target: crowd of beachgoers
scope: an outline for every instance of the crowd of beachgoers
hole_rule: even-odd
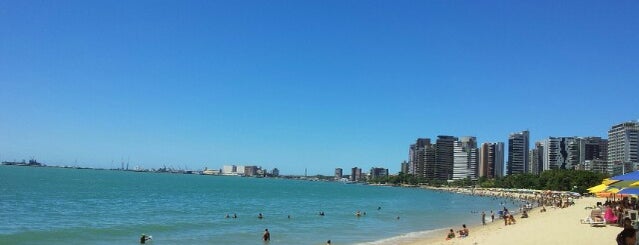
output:
[[[524,189],[513,189],[491,188],[472,188],[450,187],[425,187],[428,189],[439,191],[444,191],[476,196],[491,197],[496,199],[501,198],[509,200],[514,204],[519,203],[523,206],[527,205],[531,208],[534,204],[538,207],[543,207],[547,206],[551,207],[564,208],[574,204],[574,198],[578,198],[582,196],[574,192],[560,191],[547,191]],[[521,212],[525,207],[520,209]]]
[[[446,187],[424,187],[431,190],[449,192],[460,194],[485,197],[490,197],[496,199],[503,199],[501,210],[479,211],[471,211],[471,213],[480,215],[483,226],[488,222],[493,222],[497,219],[503,220],[505,226],[517,224],[515,216],[520,216],[517,218],[528,218],[530,210],[536,207],[542,212],[546,212],[546,207],[559,208],[565,208],[574,205],[574,198],[580,198],[580,195],[572,192],[550,191],[545,191],[525,189],[478,188]],[[451,228],[446,236],[447,240],[457,237],[463,238],[469,236],[469,230],[464,223],[461,228],[456,232]],[[514,206],[519,207],[518,210],[507,210],[506,205],[507,201]]]
[[[470,188],[444,187],[436,188],[428,187],[428,189],[451,192],[468,195],[489,197],[496,198],[505,198],[513,204],[521,204],[519,210],[512,212],[508,210],[504,207],[498,214],[497,218],[502,219],[505,225],[511,225],[516,224],[515,214],[520,212],[519,218],[528,218],[528,214],[534,207],[541,212],[546,212],[546,207],[558,210],[575,205],[575,200],[581,198],[581,195],[572,192],[531,190],[525,189]],[[637,231],[636,227],[639,226],[639,203],[636,198],[625,197],[621,198],[613,198],[602,200],[593,205],[587,206],[581,212],[590,212],[586,219],[581,220],[581,223],[595,225],[609,226],[622,228],[621,232],[618,232],[614,238],[611,237],[609,241],[613,240],[619,245],[623,245],[636,244],[637,237],[636,235]],[[446,241],[458,237],[463,238],[469,236],[470,232],[464,223],[463,227],[456,232],[451,228],[445,236]],[[495,217],[492,211],[488,214],[481,210],[482,225],[486,225],[485,220],[494,221]]]

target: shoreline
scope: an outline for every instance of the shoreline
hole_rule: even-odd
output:
[[[598,202],[603,202],[606,198],[588,197],[574,199],[574,205],[565,208],[553,207],[546,207],[547,212],[540,212],[541,207],[535,207],[528,211],[529,218],[520,219],[520,214],[515,215],[516,224],[505,226],[503,220],[496,218],[494,222],[487,222],[486,225],[474,224],[468,226],[470,235],[464,238],[457,237],[450,240],[444,240],[449,228],[457,232],[462,226],[426,231],[430,234],[409,239],[397,239],[394,244],[409,245],[470,245],[489,244],[493,245],[528,244],[532,245],[539,244],[615,244],[614,238],[623,229],[614,225],[607,225],[603,227],[592,227],[587,224],[581,224],[580,220],[589,215],[590,211],[585,207],[592,207]]]
[[[500,199],[505,201],[501,207],[510,206],[517,204],[516,206],[523,205],[527,203],[535,204],[536,200],[535,195],[531,193],[513,193],[514,189],[499,189],[479,188],[475,189],[455,187],[442,187],[420,186],[420,189],[437,192],[444,192],[453,194],[487,198]],[[428,230],[415,231],[370,242],[356,243],[358,245],[398,245],[396,244],[411,245],[440,244],[458,244],[456,243],[437,243],[443,241],[449,229],[453,229],[456,233],[456,238],[449,241],[460,240],[457,233],[462,227],[463,222],[451,227],[440,227]],[[499,218],[499,211],[503,209],[497,209],[493,210],[485,210],[487,222],[485,226],[480,222],[482,210],[468,210],[476,220],[466,223],[471,235],[488,227],[504,225],[503,219]],[[518,223],[521,211],[514,208],[508,212],[513,214]],[[533,205],[532,209],[528,210],[529,213],[539,211],[542,207]],[[495,217],[494,221],[490,221],[490,211],[494,211]]]

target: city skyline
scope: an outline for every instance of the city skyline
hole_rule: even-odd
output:
[[[592,136],[606,138],[610,126],[639,118],[637,112],[639,37],[638,3],[633,1],[559,3],[555,1],[515,2],[495,1],[483,2],[415,1],[383,2],[335,1],[312,2],[258,1],[219,2],[201,1],[169,2],[143,1],[121,3],[103,2],[61,2],[11,1],[0,3],[0,98],[0,161],[8,161],[35,158],[47,164],[74,164],[105,168],[119,167],[122,160],[146,168],[159,168],[163,165],[199,169],[239,163],[279,169],[284,174],[333,174],[336,167],[368,169],[381,166],[396,174],[407,157],[407,146],[417,138],[448,135],[476,137],[477,142],[508,142],[509,133],[527,130],[531,132],[530,144],[553,136]]]

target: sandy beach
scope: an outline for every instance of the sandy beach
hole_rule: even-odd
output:
[[[529,212],[529,218],[525,219],[519,218],[520,215],[515,216],[517,224],[505,226],[503,220],[495,220],[495,222],[477,226],[470,227],[470,236],[465,238],[457,238],[449,240],[445,240],[446,232],[442,232],[438,238],[427,239],[406,243],[408,245],[471,245],[488,244],[492,245],[507,244],[529,245],[544,244],[615,244],[615,237],[623,229],[614,225],[607,225],[604,227],[593,227],[587,224],[581,224],[579,221],[589,215],[590,210],[584,208],[593,206],[599,201],[603,202],[606,198],[585,197],[587,198],[574,199],[575,205],[563,209],[559,208],[547,207],[547,212],[541,213],[539,208],[535,208]],[[461,228],[461,224],[457,227],[451,227],[456,231]]]

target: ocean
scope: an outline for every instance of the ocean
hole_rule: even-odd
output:
[[[269,244],[325,244],[328,239],[334,244],[396,244],[401,241],[430,236],[445,236],[448,228],[460,229],[463,223],[470,225],[480,224],[480,211],[500,210],[504,202],[510,210],[517,205],[510,200],[433,191],[424,189],[279,179],[134,172],[102,170],[7,166],[0,166],[0,244],[139,244],[140,234],[152,235],[153,240],[148,244],[262,244],[261,235],[268,228],[272,236]],[[358,211],[366,214],[358,217],[354,214]],[[257,219],[259,213],[263,214],[263,219]],[[322,210],[325,216],[317,215]]]

